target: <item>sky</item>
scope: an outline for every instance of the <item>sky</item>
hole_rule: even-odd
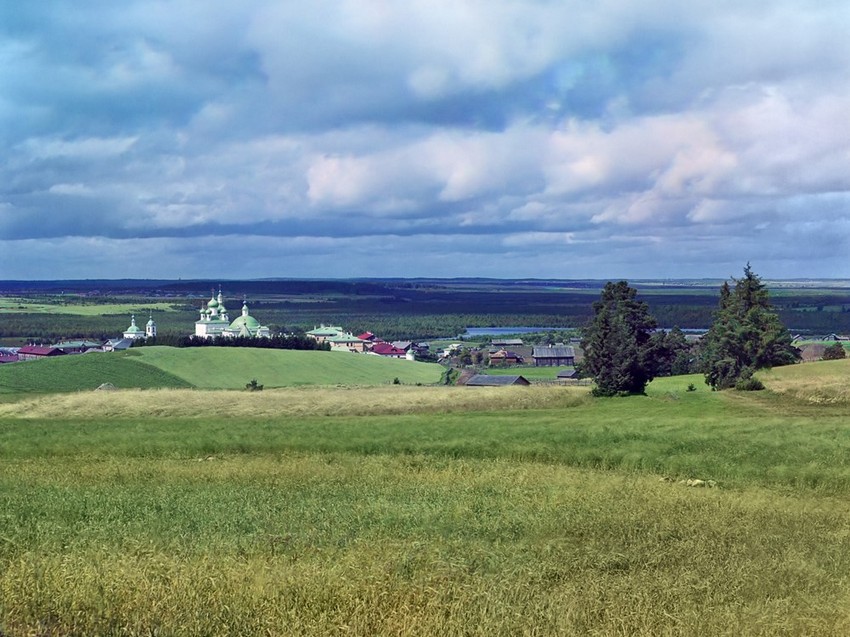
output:
[[[526,0],[121,0],[3,2],[0,14],[0,279],[119,278],[343,278],[352,277],[723,278],[740,275],[747,261],[762,278],[850,278],[850,4],[844,0]]]

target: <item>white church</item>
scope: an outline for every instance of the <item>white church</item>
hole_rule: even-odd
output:
[[[231,322],[225,304],[220,288],[217,297],[213,294],[208,302],[200,308],[200,318],[195,323],[195,336],[204,338],[227,337],[241,337],[267,338],[271,336],[269,328],[260,324],[258,320],[250,315],[247,302],[243,301],[241,315]]]
[[[124,339],[134,340],[155,337],[156,335],[156,326],[151,314],[148,322],[143,330],[136,325],[135,315],[131,315],[131,325],[124,331],[123,336]]]

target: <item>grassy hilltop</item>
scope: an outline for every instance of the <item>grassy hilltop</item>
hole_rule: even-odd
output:
[[[767,393],[709,392],[698,376],[654,381],[646,396],[594,401],[585,389],[544,386],[480,389],[383,385],[367,389],[292,387],[258,393],[177,389],[12,396],[0,408],[0,631],[9,635],[273,634],[278,635],[834,635],[850,633],[850,398],[846,391],[850,360],[782,368],[763,375]],[[690,488],[679,482],[693,478],[716,481],[716,488]]]
[[[392,382],[396,377],[401,382],[430,384],[438,382],[443,370],[440,365],[337,352],[281,350],[245,348],[191,348],[145,347],[117,353],[92,353],[0,366],[0,392],[61,392],[91,390],[108,381],[119,388],[171,388],[190,387],[206,389],[243,389],[248,381],[256,379],[267,388],[302,385],[375,385]]]

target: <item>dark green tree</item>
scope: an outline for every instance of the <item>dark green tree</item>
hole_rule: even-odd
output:
[[[581,369],[582,374],[593,378],[595,382],[594,396],[612,396],[644,393],[646,385],[654,378],[656,366],[654,347],[652,336],[656,322],[649,312],[647,303],[636,300],[636,290],[630,287],[626,281],[616,283],[608,282],[602,290],[600,300],[593,303],[594,316],[589,324],[582,330],[582,347],[584,351],[584,359]]]
[[[720,390],[735,386],[738,381],[748,379],[755,370],[790,364],[799,361],[800,355],[799,350],[793,346],[791,335],[781,322],[770,302],[767,288],[753,271],[748,263],[744,270],[744,277],[740,279],[732,278],[733,286],[726,282],[721,286],[719,304],[711,327],[702,340],[701,349],[701,370],[705,375],[705,382],[714,389]]]
[[[822,360],[836,360],[843,359],[847,356],[844,348],[840,342],[834,342],[833,344],[826,347],[822,356]]]
[[[680,375],[691,373],[691,364],[693,356],[691,344],[687,340],[680,328],[675,327],[668,332],[662,331],[655,332],[652,337],[654,347],[656,364],[655,375],[657,377]]]

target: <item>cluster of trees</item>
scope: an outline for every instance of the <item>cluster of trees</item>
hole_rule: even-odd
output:
[[[212,338],[208,339],[194,335],[188,336],[165,334],[152,338],[136,340],[131,346],[136,347],[162,345],[181,348],[186,347],[242,347],[297,350],[329,350],[331,346],[327,343],[319,343],[314,339],[307,336],[297,335],[284,336],[280,335],[267,338],[233,337]]]
[[[738,386],[744,388],[755,370],[794,363],[800,359],[800,352],[793,346],[791,335],[782,324],[770,303],[766,287],[747,263],[743,278],[723,283],[720,292],[720,300],[711,328],[701,341],[697,353],[690,347],[681,331],[676,328],[668,333],[656,331],[657,323],[645,302],[636,299],[637,292],[624,281],[606,284],[598,301],[593,304],[594,317],[583,331],[583,347],[585,356],[581,371],[595,380],[594,395],[607,396],[643,393],[647,384],[655,377],[697,371],[705,373],[705,382],[716,390]]]
[[[826,347],[823,353],[822,360],[835,360],[844,359],[846,356],[846,352],[842,344],[838,342],[835,342],[831,345]]]
[[[702,342],[701,355],[702,370],[706,377],[706,383],[715,389],[726,389],[749,379],[756,370],[795,363],[800,360],[799,350],[793,346],[791,335],[781,322],[771,305],[766,287],[747,263],[743,279],[733,279],[734,287],[725,282],[721,285],[719,306],[712,325]]]

